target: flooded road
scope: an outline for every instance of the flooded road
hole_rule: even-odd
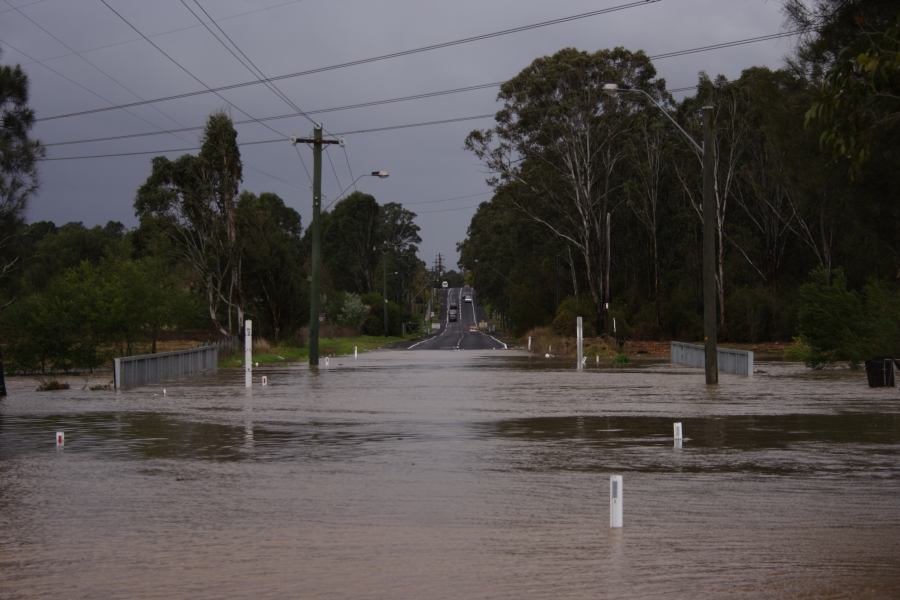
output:
[[[762,363],[752,380],[723,374],[718,389],[706,389],[701,371],[661,365],[583,371],[511,351],[413,351],[384,351],[334,360],[316,373],[303,366],[255,369],[271,383],[245,391],[242,370],[162,385],[120,393],[82,390],[36,393],[32,382],[14,380],[0,407],[0,598],[421,598],[900,598],[900,390],[867,388],[863,372],[810,372],[796,365]],[[624,476],[624,529],[609,530],[608,485],[612,473]],[[673,446],[672,422],[683,422],[685,439],[680,449]],[[55,449],[54,432],[65,431],[65,448]]]

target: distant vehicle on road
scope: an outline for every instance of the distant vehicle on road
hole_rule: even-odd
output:
[[[456,322],[458,319],[458,310],[454,308],[450,308],[448,312],[448,320],[451,322]]]
[[[466,294],[463,298],[463,301],[467,303],[471,303],[472,301],[472,297],[470,294]]]

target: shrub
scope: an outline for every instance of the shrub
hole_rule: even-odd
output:
[[[846,279],[842,271],[835,271],[830,281],[824,269],[819,268],[812,273],[809,281],[801,286],[799,297],[798,324],[802,340],[809,348],[809,354],[805,362],[809,367],[816,368],[838,361],[848,361],[855,365],[864,358],[864,340],[865,318],[862,302],[858,293],[847,289]]]
[[[576,316],[583,316],[583,329],[585,337],[592,337],[596,335],[596,307],[590,298],[583,295],[577,298],[571,297],[566,298],[557,308],[556,314],[551,325],[552,332],[562,336],[574,336],[576,328]]]
[[[369,313],[370,309],[362,300],[359,295],[352,293],[348,293],[344,295],[343,303],[338,314],[337,323],[343,327],[347,327],[357,329],[364,323]]]

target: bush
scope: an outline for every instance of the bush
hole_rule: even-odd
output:
[[[861,299],[858,293],[847,289],[846,279],[842,271],[835,271],[830,281],[827,272],[820,268],[811,273],[810,281],[801,286],[799,296],[798,323],[802,341],[809,347],[809,353],[805,363],[814,369],[838,361],[848,361],[852,364],[857,364],[864,359],[864,342],[865,316]]]
[[[583,316],[583,331],[585,337],[596,337],[596,307],[589,297],[582,295],[577,298],[571,297],[566,298],[557,308],[556,314],[551,325],[553,332],[558,335],[574,337],[576,329],[576,317]]]
[[[359,295],[352,293],[344,294],[343,303],[338,314],[337,323],[343,327],[358,329],[365,321],[370,309],[362,300]]]

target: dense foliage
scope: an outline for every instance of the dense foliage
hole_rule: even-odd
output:
[[[796,57],[784,69],[750,68],[735,80],[700,74],[696,93],[675,104],[646,56],[619,48],[590,53],[569,49],[536,60],[501,88],[495,127],[470,133],[466,144],[493,173],[494,198],[480,206],[460,247],[461,261],[484,299],[520,334],[535,326],[551,325],[561,333],[573,331],[575,313],[587,316],[587,331],[606,334],[628,335],[641,338],[701,339],[701,290],[702,168],[695,139],[702,141],[700,107],[714,106],[714,141],[718,310],[721,339],[746,342],[801,338],[810,352],[808,363],[815,365],[841,360],[859,361],[878,354],[900,354],[900,307],[895,300],[900,282],[900,135],[894,126],[897,114],[896,9],[886,19],[882,2],[822,2],[814,16],[793,6],[793,19],[814,18],[821,28],[803,42]],[[618,93],[604,93],[604,83],[618,83]],[[847,52],[854,52],[850,75],[845,73]],[[841,105],[847,92],[855,98],[851,106]]]
[[[19,372],[67,371],[105,366],[113,356],[157,351],[159,341],[169,339],[211,339],[238,334],[245,318],[254,320],[254,333],[276,343],[302,343],[309,316],[308,245],[298,212],[274,194],[240,190],[242,168],[237,136],[230,118],[218,112],[209,118],[199,154],[170,159],[154,157],[148,178],[137,191],[134,206],[141,225],[129,231],[120,222],[89,228],[75,222],[59,226],[45,221],[26,225],[21,218],[27,196],[36,184],[21,171],[5,170],[6,176],[18,182],[3,205],[3,282],[0,318],[0,346],[6,353],[6,367]],[[399,333],[412,318],[425,285],[424,266],[415,255],[420,241],[415,214],[392,202],[380,206],[372,196],[356,193],[338,202],[331,213],[323,213],[326,323],[347,333]],[[36,155],[41,147],[23,137],[18,143]],[[386,292],[388,323],[383,323]],[[19,115],[30,118],[30,113],[19,106]]]

